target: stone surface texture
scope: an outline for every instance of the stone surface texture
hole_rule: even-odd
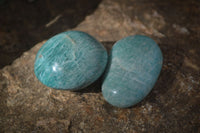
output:
[[[162,53],[159,47],[154,40],[146,36],[138,35],[133,36],[129,36],[120,40],[116,42],[112,48],[110,55],[109,64],[107,68],[106,72],[102,86],[102,93],[105,99],[111,104],[118,107],[123,108],[131,107],[139,102],[147,96],[155,84],[157,80],[161,70],[163,61]]]
[[[106,48],[110,49],[114,42],[126,36],[137,34],[143,34],[151,37],[158,43],[163,53],[163,67],[158,80],[151,92],[143,101],[131,108],[125,109],[116,108],[108,104],[104,99],[100,91],[101,89],[99,80],[87,88],[83,90],[75,92],[56,90],[46,87],[37,80],[34,74],[34,60],[37,52],[45,41],[36,44],[33,48],[26,52],[9,66],[7,66],[0,70],[0,132],[26,132],[39,133],[50,132],[99,133],[120,133],[125,132],[129,133],[152,132],[163,132],[172,133],[176,132],[187,133],[195,133],[200,132],[200,103],[200,61],[199,63],[200,52],[199,41],[200,29],[199,23],[200,19],[200,3],[196,0],[187,1],[177,0],[178,1],[170,0],[165,1],[155,0],[150,1],[148,0],[103,0],[94,13],[86,17],[75,29],[87,32],[95,37],[103,43]]]
[[[47,41],[40,49],[37,54],[34,67],[34,71],[37,78],[44,84],[52,88],[56,89],[73,90],[77,90],[86,87],[95,81],[101,76],[104,71],[107,64],[108,55],[106,50],[102,44],[98,42],[95,38],[86,33],[79,31],[67,31],[69,32],[64,32],[54,36]]]

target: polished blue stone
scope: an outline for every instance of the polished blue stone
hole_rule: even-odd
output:
[[[88,34],[80,31],[69,31],[58,34],[51,38],[41,47],[36,56],[34,67],[34,71],[36,76],[41,82],[47,86],[57,89],[74,90],[81,89],[89,85],[99,78],[103,73],[107,63],[107,52],[103,45],[94,38]]]
[[[103,83],[102,88],[102,92],[104,97],[106,101],[113,105],[118,107],[123,108],[129,107],[134,105],[141,101],[151,90],[156,82],[162,67],[163,58],[162,53],[159,47],[154,40],[146,36],[138,35],[130,36],[118,41],[113,47],[111,51],[108,68],[107,68],[105,77]]]

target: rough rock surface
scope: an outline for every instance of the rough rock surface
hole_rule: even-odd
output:
[[[164,61],[163,67],[158,81],[152,91],[142,102],[131,108],[125,109],[121,109],[113,107],[104,101],[100,89],[100,79],[95,83],[84,90],[77,92],[72,92],[52,89],[44,86],[36,79],[33,70],[35,55],[44,42],[40,42],[13,62],[12,65],[4,67],[0,72],[0,132],[76,132],[74,133],[89,132],[115,133],[128,132],[134,133],[141,132],[200,132],[200,103],[200,64],[199,60],[200,54],[199,39],[200,31],[199,23],[200,19],[200,5],[198,1],[176,1],[170,0],[166,1],[154,0],[151,2],[147,0],[132,0],[128,1],[120,0],[104,0],[95,12],[78,25],[75,29],[85,31],[99,39],[109,50],[114,42],[126,36],[134,34],[145,34],[157,41],[163,53]]]

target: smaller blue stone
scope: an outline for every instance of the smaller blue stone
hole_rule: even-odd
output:
[[[113,47],[111,51],[109,63],[105,76],[102,87],[102,92],[105,100],[114,106],[124,108],[132,106],[136,104],[146,97],[149,93],[153,87],[156,82],[162,67],[163,58],[162,53],[159,47],[154,40],[146,36],[138,35],[130,36],[118,41]]]
[[[67,31],[69,32],[64,32],[57,35],[51,38],[41,47],[36,56],[34,67],[34,71],[36,76],[43,84],[52,88],[59,89],[70,90],[74,90],[81,89],[89,85],[99,78],[103,73],[107,63],[107,52],[103,45],[94,38],[88,34],[80,31]]]

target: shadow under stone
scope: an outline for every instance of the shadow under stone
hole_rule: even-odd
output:
[[[98,79],[93,83],[87,87],[83,89],[74,91],[74,92],[81,93],[97,93],[101,92],[101,88],[105,73],[107,72],[105,71],[109,69],[109,64],[108,62],[106,68],[104,72],[99,79]],[[101,42],[107,50],[108,55],[109,56],[110,51],[115,42],[111,41],[105,41]],[[108,60],[110,60],[109,57],[108,58]]]

